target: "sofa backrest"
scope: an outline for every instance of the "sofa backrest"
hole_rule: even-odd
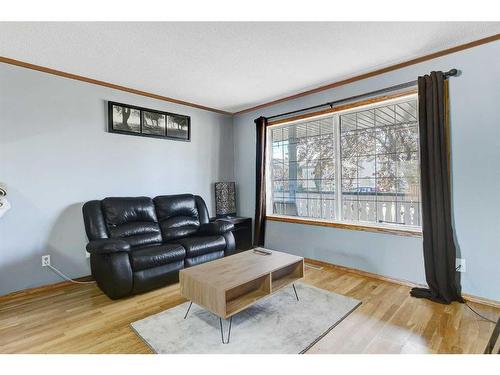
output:
[[[201,223],[199,209],[194,195],[188,194],[183,194],[179,195],[159,196],[153,199],[156,209],[156,211],[164,241],[168,241],[173,240],[191,235],[197,231]]]
[[[117,238],[125,240],[132,246],[143,246],[162,242],[161,234],[154,205],[152,199],[148,197],[117,197],[115,198],[106,198],[102,200],[102,211],[108,232],[109,238]]]
[[[126,240],[133,246],[140,246],[172,240],[188,236],[197,231],[200,225],[209,222],[208,210],[204,201],[200,196],[188,194],[172,195],[159,196],[153,199],[146,197],[120,197],[106,198],[101,201],[97,200],[86,202],[83,206],[83,214],[86,232],[89,240],[95,240],[109,238],[118,238]]]

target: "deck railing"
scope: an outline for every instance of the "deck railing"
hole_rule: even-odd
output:
[[[420,202],[411,196],[400,193],[390,193],[342,192],[341,219],[345,221],[381,223],[411,226],[421,226]],[[273,214],[311,218],[317,218],[327,220],[340,220],[337,216],[338,210],[335,192],[302,192],[295,194],[295,199],[274,197],[273,208]]]

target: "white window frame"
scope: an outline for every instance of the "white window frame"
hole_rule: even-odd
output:
[[[273,205],[272,172],[271,166],[272,158],[272,144],[271,133],[272,129],[288,126],[292,124],[298,124],[324,118],[333,117],[334,134],[336,145],[336,149],[340,150],[341,145],[340,122],[340,116],[347,114],[384,106],[396,104],[410,100],[416,100],[418,109],[418,96],[415,92],[392,99],[381,100],[370,104],[356,106],[355,104],[350,108],[327,113],[279,123],[268,125],[266,131],[266,159],[265,163],[266,173],[266,218],[275,221],[295,222],[297,223],[337,227],[348,229],[363,230],[413,236],[418,237],[422,235],[422,231],[421,226],[413,226],[397,224],[383,223],[376,223],[365,221],[350,221],[342,219],[342,192],[341,185],[342,181],[341,176],[342,166],[340,160],[340,151],[335,152],[335,196],[336,202],[335,214],[336,220],[329,220],[299,216],[293,216],[281,215],[273,213]]]

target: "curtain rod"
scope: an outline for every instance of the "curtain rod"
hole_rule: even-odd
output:
[[[323,107],[328,106],[332,108],[333,106],[344,102],[362,98],[364,97],[382,94],[389,92],[414,86],[417,84],[417,80],[416,80],[388,87],[370,92],[345,98],[322,104],[301,109],[283,113],[267,117],[267,120],[285,116],[302,112],[305,112]],[[457,76],[459,72],[457,69],[452,69],[444,73],[445,80],[446,79],[451,76]]]

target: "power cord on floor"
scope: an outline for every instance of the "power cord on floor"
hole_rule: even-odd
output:
[[[466,302],[463,303],[474,313],[483,319],[490,322],[494,324],[498,323],[497,322],[490,319],[482,315],[476,311]]]
[[[469,305],[464,300],[464,304],[474,313],[483,319],[490,322],[494,324],[498,323],[482,315],[476,311]],[[462,265],[458,265],[455,270],[458,272],[459,272],[460,268],[461,270]]]
[[[49,264],[46,266],[48,267],[54,272],[64,279],[73,283],[78,284],[93,284],[96,282],[94,281],[80,281],[74,280],[69,277],[60,271],[56,268]]]

